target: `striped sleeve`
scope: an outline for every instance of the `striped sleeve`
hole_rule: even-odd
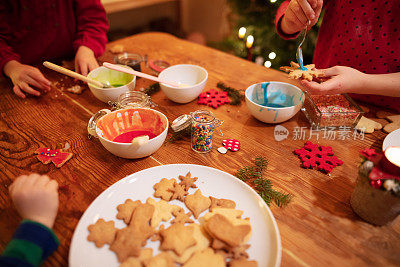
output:
[[[24,220],[16,231],[11,241],[7,246],[0,258],[0,266],[38,266],[50,255],[56,250],[59,244],[59,240],[58,239],[52,230],[41,224],[30,220]]]

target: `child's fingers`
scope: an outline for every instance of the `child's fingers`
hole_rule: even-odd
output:
[[[18,85],[14,85],[13,90],[16,95],[22,98],[25,98],[26,97],[24,93],[23,94],[19,86]]]
[[[99,65],[97,61],[95,60],[94,60],[90,62],[89,65],[89,72],[99,67]]]
[[[322,83],[310,82],[305,80],[301,81],[302,85],[307,88],[310,92],[312,94],[331,94],[335,93],[340,90],[340,83],[339,85],[337,79],[333,78]]]
[[[293,7],[290,11],[292,12],[293,16],[297,18],[300,24],[300,25],[305,27],[307,25],[308,19],[303,10],[302,9],[302,8],[298,1],[296,1]]]
[[[285,14],[290,22],[292,26],[294,26],[299,29],[299,32],[304,26],[305,28],[305,24],[307,21],[307,19],[302,17],[304,15],[300,15],[298,16],[293,10],[289,9],[288,9],[286,14]],[[300,11],[296,13],[302,13],[302,11]],[[302,21],[303,20],[305,21]]]
[[[55,180],[53,179],[49,181],[46,186],[48,188],[51,190],[53,190],[57,191],[58,189],[58,182]]]
[[[340,69],[336,66],[333,67],[325,69],[321,69],[321,70],[324,74],[325,77],[329,77],[339,75],[340,73]]]
[[[311,21],[315,19],[315,13],[313,9],[310,4],[309,4],[307,0],[298,0],[298,2],[301,7],[303,12],[307,18],[307,19]]]
[[[37,82],[43,85],[41,86],[43,87],[36,87],[40,88],[44,87],[44,89],[50,89],[51,82],[47,79],[44,76],[38,69],[34,68],[28,74],[29,76]]]
[[[88,64],[85,62],[80,62],[79,65],[80,71],[83,76],[87,76],[88,70]]]
[[[27,83],[36,87],[43,90],[46,90],[47,88],[46,86],[38,82],[30,76],[27,76],[25,80],[26,83],[27,81]]]
[[[27,83],[23,82],[22,81],[19,85],[20,89],[23,91],[33,95],[40,96],[40,92],[31,88]]]
[[[48,176],[44,175],[40,176],[39,176],[36,181],[34,185],[38,187],[45,187],[49,181],[50,180]]]

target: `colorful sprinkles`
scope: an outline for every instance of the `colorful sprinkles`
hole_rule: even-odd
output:
[[[213,135],[215,128],[214,121],[215,117],[210,112],[206,111],[196,111],[192,116],[193,120],[192,121],[191,146],[194,151],[202,153],[209,152],[212,147],[212,141]]]

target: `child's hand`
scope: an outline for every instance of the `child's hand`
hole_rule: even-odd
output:
[[[54,180],[50,180],[48,176],[36,174],[32,174],[28,176],[24,175],[17,178],[9,188],[10,195],[17,210],[23,219],[27,219],[41,223],[47,227],[52,228],[57,214],[59,202],[58,195],[58,183]]]
[[[320,15],[323,3],[323,0],[291,0],[287,9],[282,19],[281,23],[282,31],[287,34],[293,34],[302,30],[306,28],[308,21],[310,21],[310,27],[316,24]]]
[[[348,67],[340,66],[336,66],[331,68],[320,70],[324,72],[324,78],[329,79],[321,83],[313,82],[302,80],[301,83],[311,94],[325,94],[330,95],[330,94],[353,93],[358,93],[362,91],[364,86],[364,82],[367,75],[355,69]]]
[[[27,65],[19,63],[18,61],[13,60],[6,63],[4,67],[4,72],[12,81],[14,85],[13,90],[16,95],[22,98],[26,97],[23,92],[34,95],[39,96],[41,92],[35,90],[30,86],[34,86],[44,91],[50,91],[50,81],[46,79],[40,71],[40,70],[34,67]]]
[[[85,76],[92,70],[98,67],[99,67],[98,63],[94,55],[93,51],[89,48],[85,46],[80,46],[77,51],[75,58],[75,71]]]

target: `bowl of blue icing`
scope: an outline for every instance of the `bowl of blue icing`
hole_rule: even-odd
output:
[[[270,81],[272,82],[265,82],[254,84],[248,87],[245,92],[245,97],[247,106],[251,114],[257,119],[263,122],[277,124],[289,120],[300,110],[304,102],[305,97],[303,91],[294,85],[282,82]]]

